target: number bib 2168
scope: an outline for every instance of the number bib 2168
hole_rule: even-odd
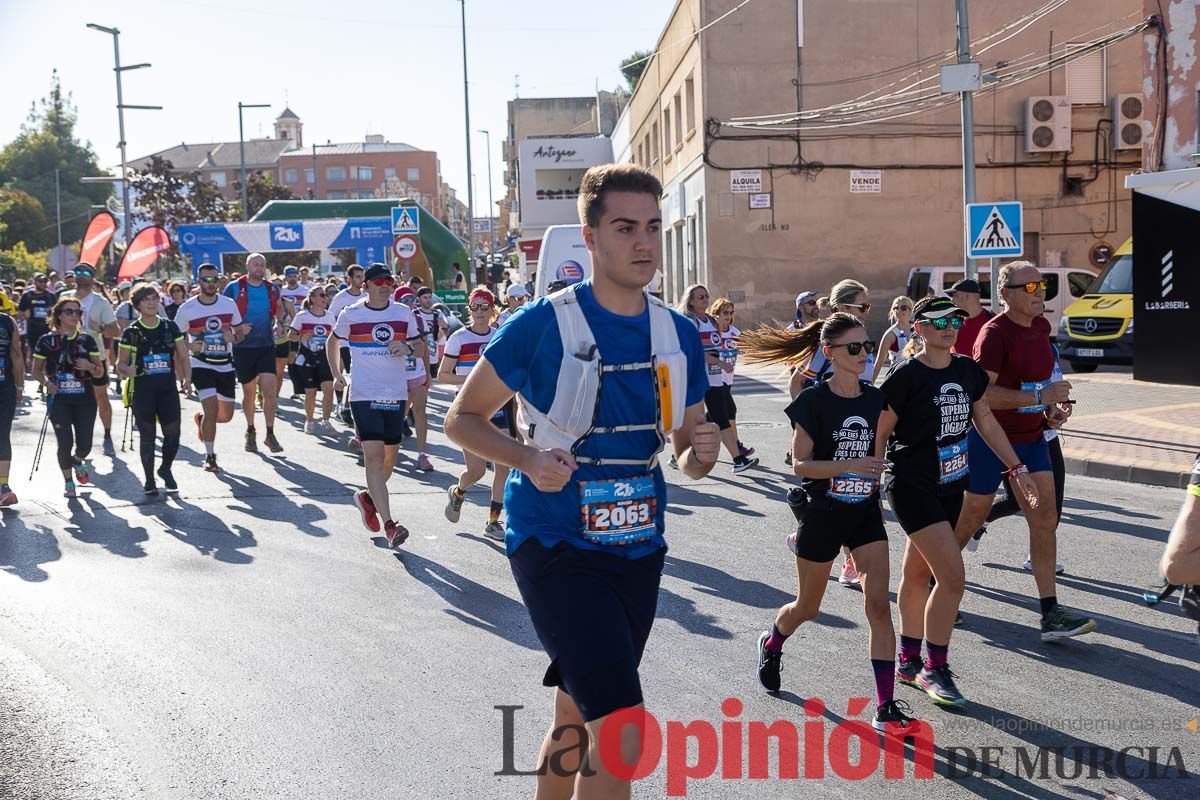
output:
[[[939,470],[939,484],[945,484],[952,483],[965,477],[968,473],[968,440],[964,439],[954,444],[938,448]]]
[[[608,545],[623,545],[641,542],[654,536],[656,528],[657,495],[652,475],[642,475],[629,478],[580,482],[582,532],[584,539],[595,544]]]

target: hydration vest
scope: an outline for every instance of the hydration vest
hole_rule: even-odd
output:
[[[249,289],[246,275],[241,275],[237,280],[237,289],[235,301],[241,317],[245,319],[249,301]],[[277,317],[281,294],[279,290],[270,280],[264,280],[263,284],[266,288],[268,294],[270,318],[273,322]]]
[[[649,311],[651,346],[651,360],[644,362],[616,365],[602,364],[594,336],[576,297],[576,284],[549,295],[562,343],[563,353],[553,401],[548,413],[542,413],[522,396],[518,397],[518,423],[529,442],[541,449],[559,448],[571,452],[578,463],[598,465],[635,465],[653,468],[666,442],[666,435],[682,425],[686,404],[688,358],[681,348],[672,312],[660,299],[645,293]],[[606,373],[650,371],[655,400],[656,419],[652,422],[602,427],[597,425],[601,391]],[[647,459],[595,458],[577,456],[578,447],[590,436],[630,432],[655,431],[659,444]]]

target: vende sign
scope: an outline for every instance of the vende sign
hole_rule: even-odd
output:
[[[730,180],[731,192],[736,193],[762,193],[762,170],[755,169],[753,170],[733,170],[730,174]]]
[[[850,173],[850,193],[882,193],[882,171],[878,170],[852,170]]]

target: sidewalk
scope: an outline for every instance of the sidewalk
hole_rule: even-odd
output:
[[[1097,373],[1088,375],[1078,374],[1066,375],[1073,386],[1072,397],[1076,400],[1075,413],[1063,430],[1062,443],[1068,473],[1136,483],[1182,488],[1187,484],[1195,457],[1200,451],[1200,388],[1139,382],[1126,373]],[[786,393],[786,374],[778,367],[759,368],[739,366],[735,397],[744,393],[759,394],[769,390],[767,385]]]
[[[1068,472],[1137,483],[1175,487],[1186,486],[1195,457],[1200,450],[1200,388],[1134,381],[1129,374],[1098,373],[1090,375],[1074,374],[1066,376],[1073,386],[1072,395],[1077,402],[1074,415],[1063,430],[1063,449]]]

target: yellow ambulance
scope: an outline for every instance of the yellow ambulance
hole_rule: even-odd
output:
[[[1074,302],[1063,311],[1059,324],[1058,339],[1061,357],[1069,362],[1075,372],[1094,372],[1100,364],[1129,365],[1133,363],[1133,241],[1131,236],[1117,251],[1083,296]]]

